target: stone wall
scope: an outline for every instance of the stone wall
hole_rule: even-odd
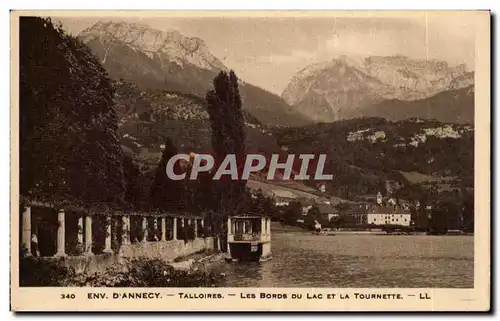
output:
[[[137,243],[126,245],[122,245],[118,254],[105,254],[86,256],[68,256],[64,258],[67,265],[73,267],[77,273],[92,273],[102,271],[107,267],[116,264],[122,263],[127,259],[135,259],[143,257],[148,258],[161,259],[167,262],[171,262],[177,258],[205,250],[214,249],[214,240],[211,236],[206,238],[197,238],[186,243],[182,240],[176,240],[152,242]]]
[[[122,261],[120,257],[114,254],[98,254],[100,255],[84,256],[68,256],[64,258],[65,264],[70,267],[74,268],[77,273],[86,273],[90,274],[92,273],[104,271],[107,267],[116,264],[118,264]]]
[[[213,249],[213,238],[197,238],[186,243],[182,240],[173,240],[162,242],[163,241],[156,242],[138,243],[121,246],[119,254],[120,257],[129,258],[134,258],[143,257],[163,259],[168,262],[172,261],[177,257],[189,255],[206,249]]]

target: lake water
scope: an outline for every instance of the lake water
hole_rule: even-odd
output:
[[[256,263],[232,263],[220,267],[220,271],[226,273],[226,279],[217,286],[234,287],[327,287],[331,288],[354,287],[402,287],[407,288],[430,287],[453,288],[472,288],[474,284],[474,236],[424,236],[352,235],[319,236],[306,232],[273,232],[271,251],[274,257],[266,262]]]

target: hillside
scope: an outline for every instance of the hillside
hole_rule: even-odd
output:
[[[157,165],[161,152],[161,147],[169,137],[173,140],[180,152],[212,152],[209,116],[206,110],[205,101],[193,95],[163,90],[142,90],[134,84],[118,81],[114,82],[115,92],[114,100],[119,120],[119,132],[121,143],[127,151],[149,169]],[[244,115],[246,127],[246,143],[249,152],[270,154],[280,149],[271,133],[246,111]]]
[[[450,124],[427,120],[415,119],[393,122],[378,118],[354,119],[325,124],[319,124],[293,128],[275,128],[271,130],[245,112],[248,151],[269,155],[276,152],[297,153],[326,153],[328,162],[324,172],[334,174],[334,180],[327,185],[327,193],[346,199],[354,200],[361,195],[375,194],[379,190],[386,190],[394,185],[396,189],[406,186],[427,186],[445,176],[455,177],[453,184],[458,183],[464,179],[470,180],[473,175],[473,128],[468,125]],[[115,101],[119,118],[119,135],[124,149],[134,156],[144,172],[155,168],[161,155],[161,146],[170,136],[181,152],[211,152],[209,120],[204,101],[198,97],[170,91],[152,90],[142,90],[132,83],[115,82]],[[313,191],[317,191],[316,181],[305,182]],[[278,181],[273,185],[286,187],[288,183]],[[445,183],[443,188],[449,189],[454,186]],[[423,176],[418,183],[412,177]]]
[[[466,70],[465,66],[449,66],[445,61],[411,59],[403,56],[369,57],[359,62],[343,56],[328,62],[314,64],[305,68],[296,74],[282,94],[283,98],[299,112],[317,122],[326,122],[361,117],[378,116],[396,120],[414,117],[437,119],[441,121],[460,122],[470,121],[473,110],[473,99],[457,104],[453,97],[461,88],[470,88],[474,83],[474,73]],[[428,102],[427,98],[447,92],[434,100],[444,104],[436,111],[431,108],[421,108]],[[451,96],[449,101],[446,101],[447,96]],[[381,107],[381,115],[377,113]]]
[[[212,87],[212,80],[220,71],[229,69],[222,62],[212,55],[202,39],[185,37],[177,31],[171,31],[167,32],[154,29],[144,25],[120,22],[99,22],[80,33],[78,38],[84,42],[98,58],[113,80],[124,80],[135,84],[143,90],[150,89],[166,90],[195,95],[204,98],[207,90]],[[308,122],[307,118],[298,113],[285,102],[282,98],[267,91],[240,80],[240,91],[244,108],[252,114],[264,124],[281,125],[303,125]]]
[[[387,100],[374,105],[371,105],[366,108],[362,109],[362,114],[366,117],[382,117],[394,121],[415,118],[434,119],[443,122],[470,123],[474,123],[474,87],[470,86],[464,88],[441,92],[432,97],[420,100],[411,101],[393,100]]]
[[[471,125],[451,124],[416,119],[394,122],[379,118],[365,118],[339,121],[335,123],[311,125],[299,128],[281,129],[273,131],[280,145],[286,146],[291,153],[326,153],[328,162],[324,171],[334,174],[334,180],[327,185],[327,192],[344,198],[351,199],[364,194],[374,194],[378,190],[387,190],[389,185],[398,188],[413,184],[402,172],[415,172],[435,177],[453,176],[467,184],[471,183],[470,179],[473,175],[474,149],[474,133]]]

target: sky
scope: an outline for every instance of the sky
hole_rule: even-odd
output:
[[[474,58],[476,30],[474,22],[466,13],[456,12],[452,14],[424,14],[375,16],[369,14],[333,17],[329,16],[306,17],[302,16],[295,17],[287,16],[268,18],[260,16],[252,17],[237,17],[233,16],[217,17],[150,17],[144,18],[127,16],[121,17],[52,17],[62,22],[64,29],[75,35],[96,22],[109,20],[141,23],[165,31],[174,29],[180,31],[184,36],[198,37],[204,40],[210,51],[228,67],[235,70],[239,78],[280,95],[294,75],[302,69],[313,63],[328,61],[342,55],[354,58],[362,58],[373,55],[390,56],[398,54],[418,59],[433,59],[444,60],[451,65],[466,64],[468,70],[474,70]]]

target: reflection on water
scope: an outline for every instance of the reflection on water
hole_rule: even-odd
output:
[[[237,263],[227,264],[219,268],[227,276],[219,286],[234,287],[439,287],[462,288],[473,287],[474,261],[473,236],[401,236],[355,235],[322,236],[299,232],[292,233],[274,233],[272,241],[273,260],[260,263]]]

